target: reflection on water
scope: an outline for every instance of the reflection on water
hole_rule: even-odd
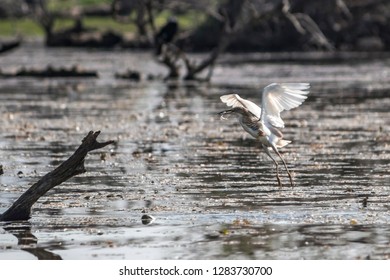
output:
[[[249,220],[235,220],[227,224],[217,219],[218,225],[209,223],[202,224],[203,229],[199,231],[199,224],[194,226],[194,221],[186,225],[169,224],[165,221],[157,225],[117,227],[112,228],[108,226],[101,228],[95,226],[68,228],[64,231],[57,227],[48,232],[32,234],[30,228],[10,228],[4,226],[6,233],[1,234],[11,234],[17,238],[17,245],[6,239],[3,246],[2,259],[20,257],[24,259],[36,258],[41,259],[94,259],[98,258],[103,259],[211,259],[388,259],[390,255],[389,241],[390,237],[390,232],[387,225],[356,225],[310,224],[293,225],[279,224],[251,224]],[[29,253],[20,255],[19,250]]]
[[[0,176],[0,212],[4,211],[28,186],[70,156],[89,130],[102,130],[101,139],[116,139],[118,144],[88,155],[85,165],[88,172],[56,187],[34,205],[33,217],[28,224],[3,224],[0,228],[0,259],[56,258],[77,259],[247,258],[272,259],[389,259],[389,199],[390,175],[388,171],[390,160],[389,132],[390,80],[387,59],[349,63],[325,64],[269,61],[226,64],[216,67],[212,83],[164,83],[160,81],[131,82],[115,80],[113,74],[133,65],[145,73],[164,71],[145,54],[104,53],[104,59],[99,51],[78,53],[62,49],[50,50],[44,54],[38,50],[39,63],[55,63],[64,66],[75,60],[99,71],[99,79],[6,79],[0,85],[0,162],[4,167],[4,174]],[[233,119],[221,121],[216,113],[225,108],[218,96],[233,92],[259,103],[259,89],[269,83],[303,81],[312,83],[312,94],[300,108],[284,113],[286,122],[285,137],[294,142],[281,151],[294,175],[297,186],[290,188],[286,174],[282,173],[283,188],[278,187],[273,165],[257,144],[244,133]],[[0,69],[22,64],[36,65],[36,59],[26,60],[30,50],[22,48],[0,60]],[[141,217],[146,214],[156,218],[153,223],[144,226]],[[145,64],[138,62],[141,54]]]
[[[2,228],[7,232],[11,234],[17,238],[17,247],[21,250],[27,252],[31,254],[35,257],[40,260],[60,260],[61,258],[60,256],[38,246],[37,247],[38,240],[36,236],[31,233],[31,224],[27,222],[22,222],[20,223],[17,222],[13,223],[4,224]]]

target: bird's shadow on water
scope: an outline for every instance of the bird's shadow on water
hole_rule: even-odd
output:
[[[4,223],[0,226],[6,231],[16,237],[18,241],[17,245],[20,250],[30,253],[34,256],[39,260],[60,260],[62,259],[60,255],[56,254],[45,249],[37,246],[38,242],[38,238],[32,233],[32,226],[30,222],[24,221],[18,221],[14,222],[10,222]]]

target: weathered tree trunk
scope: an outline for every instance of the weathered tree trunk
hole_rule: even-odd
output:
[[[34,203],[49,190],[74,176],[81,174],[86,172],[84,165],[84,160],[86,156],[90,151],[102,148],[110,144],[114,143],[114,141],[109,141],[100,143],[95,140],[101,132],[99,131],[96,132],[90,131],[86,137],[82,141],[82,143],[70,158],[64,162],[54,170],[48,173],[44,176],[36,183],[33,185],[15,201],[11,207],[0,216],[0,221],[28,220],[31,216],[31,209]]]

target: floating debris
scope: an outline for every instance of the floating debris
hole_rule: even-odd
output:
[[[3,169],[3,165],[0,165],[0,175],[3,175],[4,173]]]
[[[363,207],[367,207],[368,199],[368,197],[365,197],[362,201],[362,205]]]
[[[220,233],[216,232],[212,232],[214,233],[209,233],[205,234],[205,238],[211,240],[215,240],[220,238]]]
[[[126,72],[122,73],[116,73],[115,76],[116,78],[127,79],[134,81],[140,82],[138,81],[140,81],[142,77],[141,78],[141,73],[137,71],[128,69]]]
[[[251,225],[251,222],[249,220],[245,219],[239,220],[241,219],[237,219],[233,221],[233,225],[236,226],[247,226]]]
[[[218,232],[222,235],[229,235],[230,233],[230,231],[226,228],[221,230]]]
[[[153,216],[146,214],[141,217],[142,224],[147,225],[152,223],[155,219]]]

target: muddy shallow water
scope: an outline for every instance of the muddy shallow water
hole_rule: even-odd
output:
[[[166,71],[147,53],[111,52],[40,48],[35,46],[25,46],[20,49],[0,58],[0,70],[12,70],[20,66],[70,66],[78,62],[88,69],[98,69],[100,78],[78,79],[44,79],[24,78],[0,79],[0,163],[5,171],[0,177],[0,212],[4,212],[29,186],[72,154],[89,130],[101,130],[100,140],[116,139],[117,144],[89,154],[86,161],[87,172],[56,187],[34,205],[32,218],[29,222],[0,225],[0,259],[283,259],[390,259],[390,112],[390,56],[383,54],[378,58],[359,60],[354,56],[342,61],[296,60],[269,59],[269,55],[258,54],[255,61],[242,55],[226,55],[216,68],[211,83],[164,82],[156,80],[137,83],[115,79],[114,74],[128,68],[137,69],[146,74],[158,75]],[[245,133],[234,119],[221,121],[216,113],[226,108],[219,100],[219,95],[234,92],[259,103],[259,89],[272,82],[295,82],[308,82],[312,84],[310,96],[301,107],[283,113],[285,138],[294,141],[281,151],[294,175],[295,187],[291,188],[286,173],[281,169],[283,187],[278,187],[272,163],[253,140]],[[152,223],[144,224],[140,217],[146,214],[156,218]]]

